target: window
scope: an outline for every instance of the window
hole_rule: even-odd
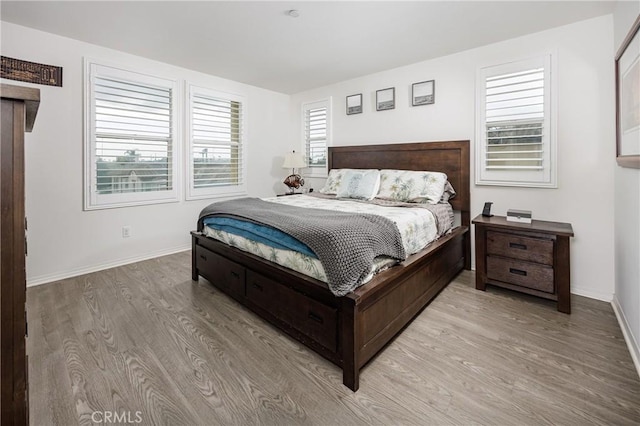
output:
[[[85,142],[85,210],[174,201],[178,200],[176,185],[177,168],[176,153],[174,147],[177,123],[176,116],[176,85],[174,81],[93,63],[87,62],[88,72],[85,111],[87,118],[87,132]]]
[[[555,122],[553,116],[555,109],[552,102],[551,59],[550,54],[542,57],[480,69],[478,73],[477,92],[477,142],[476,184],[540,187],[556,187]]]
[[[216,196],[239,195],[246,194],[246,185],[244,155],[243,120],[244,108],[243,98],[233,95],[213,91],[191,85],[189,89],[189,155],[188,162],[189,178],[187,194],[187,199],[195,199]]]
[[[330,110],[331,99],[311,103],[303,104],[303,128],[305,147],[304,149],[307,163],[307,175],[314,176],[326,177],[327,171],[328,145],[330,147],[330,126],[331,108]]]

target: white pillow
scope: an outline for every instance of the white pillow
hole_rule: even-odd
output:
[[[380,187],[380,172],[377,170],[347,170],[344,174],[338,189],[337,197],[342,198],[348,198],[370,200],[376,196]]]
[[[411,202],[435,204],[439,202],[443,195],[447,178],[446,174],[440,172],[420,171],[388,170],[381,170],[381,182],[379,191],[376,197],[406,202]]]

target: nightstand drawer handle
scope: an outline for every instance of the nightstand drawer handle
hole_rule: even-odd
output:
[[[528,275],[527,274],[527,271],[517,269],[513,268],[509,268],[509,272],[513,274],[524,276]]]
[[[510,241],[509,246],[510,248],[514,248],[523,250],[527,250],[527,246],[524,244],[517,243],[511,242]]]
[[[323,324],[324,321],[322,317],[319,315],[311,311],[309,311],[308,316],[308,318],[312,320],[321,324]]]

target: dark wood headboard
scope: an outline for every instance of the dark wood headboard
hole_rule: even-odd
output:
[[[430,171],[444,172],[458,194],[450,202],[454,209],[461,212],[462,225],[470,226],[470,167],[469,140],[447,141],[355,146],[329,147],[328,152],[328,169],[348,168],[363,169],[388,169]]]

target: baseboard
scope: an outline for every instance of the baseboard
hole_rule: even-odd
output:
[[[606,293],[596,292],[589,290],[585,290],[578,288],[571,288],[571,294],[582,296],[606,302],[611,302],[613,299],[613,293]]]
[[[611,303],[612,306],[620,326],[638,374],[640,377],[640,348],[632,333],[628,322],[616,296],[615,295]]]
[[[38,276],[27,279],[27,287],[42,285],[82,275],[133,263],[185,251],[191,249],[191,243],[184,245],[168,249],[161,250],[154,252],[146,253],[143,255],[120,259],[114,261],[61,272],[57,273]]]

